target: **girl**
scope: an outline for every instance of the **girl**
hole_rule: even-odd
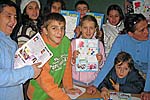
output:
[[[44,9],[44,14],[51,13],[60,13],[61,10],[65,10],[66,9],[65,4],[66,3],[62,0],[47,0],[47,4],[45,8]]]
[[[72,46],[72,52],[73,50],[72,55],[73,53],[72,62],[73,78],[75,84],[78,84],[86,86],[91,84],[96,77],[98,73],[102,67],[105,60],[104,52],[104,48],[102,43],[103,42],[99,41],[100,54],[99,52],[96,56],[99,63],[99,70],[95,72],[78,72],[77,73],[75,64],[76,60],[77,55],[78,57],[79,51],[76,50],[75,45],[76,44],[75,40],[72,40],[71,44]],[[90,15],[85,15],[82,20],[80,24],[81,26],[80,25],[81,34],[80,38],[87,39],[92,39],[94,36],[95,31],[98,35],[99,33],[99,31],[97,32],[98,27],[97,20],[95,19],[96,18]]]
[[[104,34],[104,42],[105,50],[106,58],[110,50],[115,39],[120,31],[122,31],[124,27],[123,21],[124,17],[122,10],[118,5],[110,5],[107,10],[107,23],[102,26],[102,27]]]
[[[40,16],[40,7],[41,9],[40,2],[37,0],[22,0],[20,7],[21,7],[22,19],[22,26],[21,26],[19,31],[17,35],[18,45],[20,46],[22,45],[34,36],[36,33],[40,31],[40,24],[41,26],[40,22],[41,22],[40,18],[39,14]]]
[[[114,64],[114,66],[107,76],[105,78],[103,82],[99,85],[98,90],[102,91],[101,92],[101,96],[106,100],[108,100],[109,89],[110,90],[114,90],[123,92],[132,93],[139,93],[143,91],[144,87],[145,80],[142,77],[139,73],[137,69],[134,68],[134,62],[130,54],[129,54],[125,52],[120,52],[115,59]]]

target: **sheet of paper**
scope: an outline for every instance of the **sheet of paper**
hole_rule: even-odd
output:
[[[76,88],[80,89],[82,91],[81,94],[76,93],[75,95],[67,94],[71,99],[75,99],[79,97],[80,96],[85,93],[86,89],[85,88],[74,85],[73,87]],[[63,91],[65,90],[63,89],[62,89]]]

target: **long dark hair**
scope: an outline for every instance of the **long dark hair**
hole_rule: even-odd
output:
[[[136,25],[141,21],[147,20],[146,19],[143,14],[130,14],[125,17],[124,26],[125,27],[122,33],[127,34],[125,33],[131,32],[135,32],[136,28]]]

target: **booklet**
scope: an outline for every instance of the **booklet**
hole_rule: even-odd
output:
[[[52,52],[48,49],[40,34],[38,33],[23,45],[22,46],[22,47],[17,50],[15,54],[15,58],[14,67],[15,69],[20,68],[26,65],[31,65],[35,63],[39,62],[43,63],[38,67],[42,67],[53,55]]]
[[[99,26],[99,29],[103,28],[102,27],[102,25],[104,21],[104,14],[92,12],[88,12],[88,13],[85,14],[87,15],[91,15],[95,17]]]
[[[96,55],[99,51],[98,39],[76,39],[76,51],[77,49],[80,53],[76,59],[76,71],[81,71],[85,72],[83,71],[89,72],[94,71],[98,71],[98,61]]]
[[[76,27],[79,23],[80,17],[80,13],[75,11],[61,10],[61,13],[64,17],[66,21],[66,28],[65,32],[66,30],[65,35],[70,39],[72,39],[76,37],[76,35],[74,31]]]

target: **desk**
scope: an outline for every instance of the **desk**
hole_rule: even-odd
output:
[[[78,97],[78,99],[81,98],[101,98],[100,94],[101,93],[97,90],[96,94],[92,95],[89,94],[85,92],[84,94]],[[140,94],[130,94],[134,97],[136,97],[140,98]]]

